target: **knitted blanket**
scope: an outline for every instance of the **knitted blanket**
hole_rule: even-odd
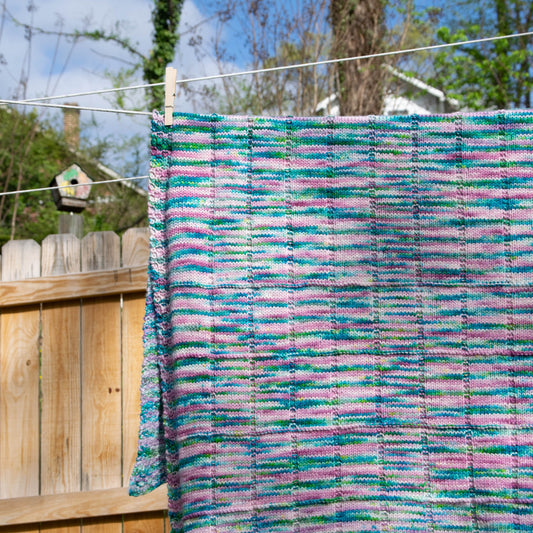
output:
[[[142,375],[142,410],[138,458],[130,484],[131,494],[141,494],[167,481],[172,531],[201,533],[474,532],[533,532],[533,111],[500,111],[487,113],[423,116],[311,118],[257,118],[176,114],[170,128],[156,112],[153,122],[149,212],[151,247],[144,339],[145,357]]]

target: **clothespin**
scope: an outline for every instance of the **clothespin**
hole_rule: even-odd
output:
[[[167,126],[171,126],[173,122],[174,102],[176,93],[177,71],[174,67],[167,67],[165,74],[165,111],[164,124]]]

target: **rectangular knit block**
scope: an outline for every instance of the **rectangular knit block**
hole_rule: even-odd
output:
[[[533,532],[533,111],[500,111],[484,113],[424,116],[278,118],[175,114],[172,126],[164,126],[161,114],[154,113],[149,193],[150,259],[145,323],[139,451],[129,490],[135,496],[168,482],[170,519],[174,533]]]

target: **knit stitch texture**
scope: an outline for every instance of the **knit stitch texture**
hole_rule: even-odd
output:
[[[136,496],[167,481],[172,531],[182,533],[533,532],[533,111],[499,111],[482,113],[426,116],[278,118],[177,114],[169,128],[157,112],[153,120],[149,211],[150,227],[150,265],[144,333],[145,355],[142,377],[142,410],[138,457],[129,489]]]

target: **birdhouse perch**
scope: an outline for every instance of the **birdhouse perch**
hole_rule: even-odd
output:
[[[58,210],[61,211],[80,212],[84,210],[87,204],[90,191],[93,181],[78,165],[74,164],[53,179],[50,185],[62,188],[52,190],[52,196]]]

